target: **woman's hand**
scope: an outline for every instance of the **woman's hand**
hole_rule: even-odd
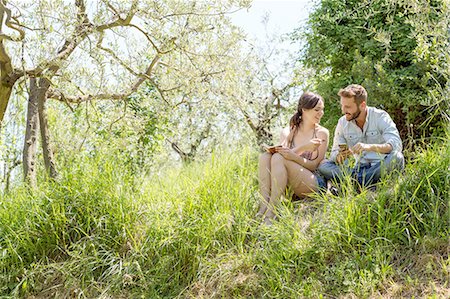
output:
[[[283,148],[277,148],[277,153],[281,154],[286,160],[290,160],[295,161],[297,158],[298,160],[299,155],[294,152],[293,150],[286,147],[281,147]]]
[[[313,151],[317,150],[324,140],[323,140],[319,138],[313,138],[306,144],[305,145],[303,148],[304,151],[309,151],[313,152]]]

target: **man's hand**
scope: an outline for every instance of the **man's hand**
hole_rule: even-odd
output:
[[[336,163],[338,164],[342,164],[347,158],[353,154],[351,150],[347,149],[345,150],[341,150],[336,157]]]
[[[388,143],[380,144],[368,144],[358,143],[351,149],[356,153],[361,153],[362,151],[371,152],[375,152],[385,154],[389,154],[392,150],[393,149],[392,145]]]
[[[362,153],[364,151],[373,151],[371,150],[371,146],[370,144],[358,143],[356,145],[351,148],[353,149],[351,149],[353,153],[358,154]]]

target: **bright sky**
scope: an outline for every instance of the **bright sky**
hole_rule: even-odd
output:
[[[264,40],[265,30],[263,23],[263,19],[266,15],[269,16],[269,20],[268,25],[269,33],[273,34],[274,32],[282,34],[290,32],[305,21],[313,4],[313,0],[254,0],[252,5],[249,10],[242,10],[231,16],[235,23],[235,24],[243,28],[250,36]]]
[[[264,52],[268,53],[267,49],[277,48],[277,53],[268,59],[268,67],[271,72],[279,74],[277,82],[275,84],[281,86],[289,81],[293,74],[292,64],[289,68],[283,62],[295,62],[296,56],[300,47],[300,43],[291,43],[289,39],[283,42],[267,43],[272,40],[275,35],[279,37],[283,35],[291,32],[305,23],[314,3],[318,1],[312,0],[253,0],[251,7],[247,10],[242,10],[231,15],[234,24],[242,28],[248,35],[249,39],[257,40],[251,43]],[[267,31],[263,21],[268,18],[267,27]],[[280,70],[285,72],[281,75]]]

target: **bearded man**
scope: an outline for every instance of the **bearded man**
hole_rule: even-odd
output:
[[[343,115],[339,120],[335,130],[333,144],[329,160],[323,160],[318,169],[321,174],[328,180],[340,181],[346,173],[350,175],[358,182],[360,187],[370,187],[379,181],[382,176],[395,170],[402,170],[404,167],[404,158],[402,152],[402,142],[395,124],[387,112],[377,108],[367,106],[367,92],[364,87],[360,85],[352,84],[339,91],[341,108]],[[350,163],[348,158],[352,156],[355,158],[354,164]]]

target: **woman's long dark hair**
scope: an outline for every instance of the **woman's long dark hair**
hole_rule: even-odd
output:
[[[288,141],[288,147],[291,148],[293,143],[294,136],[297,134],[299,127],[302,121],[302,109],[313,109],[321,99],[323,103],[323,99],[320,95],[310,92],[304,92],[300,98],[298,102],[297,112],[291,117],[290,122],[290,132],[287,139]]]

